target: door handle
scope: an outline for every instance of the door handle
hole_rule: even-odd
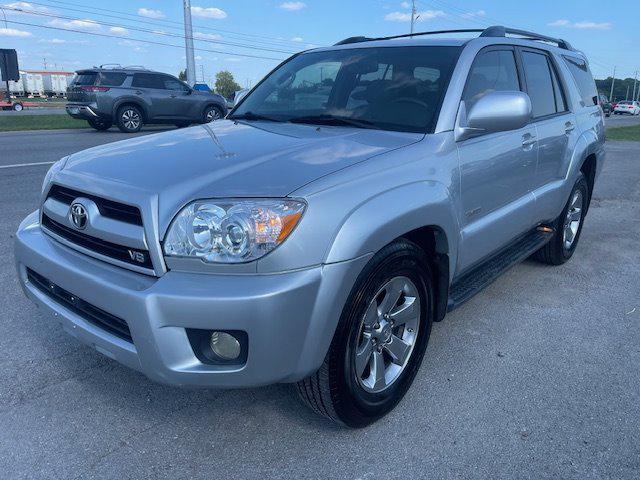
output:
[[[575,125],[571,122],[566,122],[565,125],[565,133],[569,134],[569,133],[575,129]]]
[[[136,90],[135,93],[137,95],[141,95],[143,92],[139,90]]]
[[[533,136],[529,134],[523,136],[522,145],[523,149],[533,145],[537,142],[537,139]]]
[[[170,95],[171,98],[175,98],[178,97],[174,94]]]

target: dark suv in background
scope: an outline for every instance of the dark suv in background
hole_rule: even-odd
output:
[[[227,112],[226,102],[222,96],[210,92],[196,91],[175,77],[167,74],[138,68],[96,68],[77,71],[76,76],[67,90],[68,103],[65,110],[72,117],[86,120],[96,130],[107,130],[115,123],[122,132],[131,133],[139,131],[143,124],[173,124],[179,127],[184,127],[194,123],[206,123],[225,116]]]

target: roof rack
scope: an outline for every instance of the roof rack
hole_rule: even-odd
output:
[[[556,44],[560,48],[567,50],[574,50],[572,46],[566,40],[542,35],[536,33],[523,30],[509,28],[502,26],[491,26],[484,29],[465,29],[443,30],[419,32],[409,34],[381,37],[373,37],[373,38],[361,36],[350,37],[336,43],[335,45],[340,45],[381,40],[386,40],[402,38],[410,38],[416,36],[432,35],[450,33],[480,33],[479,37],[505,37],[508,35],[516,35],[528,40],[542,41]]]

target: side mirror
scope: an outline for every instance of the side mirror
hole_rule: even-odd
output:
[[[516,130],[525,126],[531,118],[532,110],[530,98],[526,93],[517,91],[495,91],[486,94],[476,101],[468,111],[464,102],[461,103],[456,130],[456,141],[460,141],[465,139],[484,134],[505,131]]]

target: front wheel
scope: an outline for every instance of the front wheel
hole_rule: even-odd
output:
[[[399,240],[385,247],[372,258],[358,278],[345,305],[330,347],[323,364],[317,372],[297,384],[298,392],[303,402],[317,413],[341,424],[351,427],[363,427],[372,423],[392,410],[410,387],[421,363],[428,341],[434,314],[434,287],[429,262],[420,248],[408,240]]]
[[[87,120],[88,124],[93,128],[98,131],[105,131],[109,129],[113,125],[112,122],[103,120]]]
[[[18,102],[17,102],[12,105],[12,109],[15,111],[19,111],[17,112],[23,111],[24,107],[22,103]]]
[[[224,117],[224,112],[220,107],[213,105],[206,107],[203,116],[203,123],[209,123],[216,120],[220,119]]]
[[[539,251],[534,254],[534,258],[544,263],[555,265],[561,265],[570,259],[574,252],[577,246],[581,232],[585,216],[589,203],[589,191],[587,182],[584,175],[580,174],[574,185],[568,200],[561,214],[554,223],[555,231],[554,237],[543,247]]]
[[[117,115],[117,124],[120,131],[124,133],[135,133],[141,130],[142,124],[142,113],[140,109],[133,105],[127,105],[119,108]]]

